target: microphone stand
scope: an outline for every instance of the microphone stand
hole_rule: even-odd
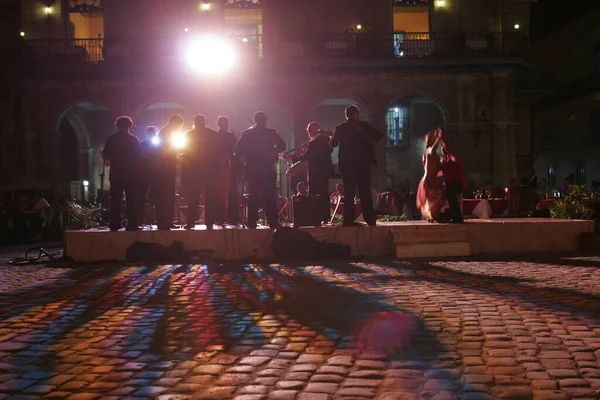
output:
[[[281,170],[281,176],[286,174],[288,194],[285,204],[279,212],[279,216],[281,217],[285,216],[286,221],[290,224],[293,224],[293,203],[292,198],[293,196],[292,192],[291,177]],[[295,147],[290,150],[280,153],[280,155],[283,155],[292,153],[299,149],[306,147],[310,142],[310,140],[306,142],[299,145]],[[285,160],[280,158],[280,162]],[[287,215],[283,214],[287,211]],[[289,163],[287,167],[289,169]]]

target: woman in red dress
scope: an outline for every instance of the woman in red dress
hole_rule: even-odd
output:
[[[438,221],[443,213],[449,206],[444,194],[444,186],[436,179],[440,170],[440,159],[437,153],[437,149],[441,138],[441,129],[437,129],[433,132],[425,135],[426,149],[423,158],[425,173],[419,184],[417,195],[417,206],[420,210],[422,215],[430,222]]]

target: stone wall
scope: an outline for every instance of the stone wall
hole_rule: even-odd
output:
[[[89,102],[103,105],[114,116],[123,114],[130,115],[135,119],[144,117],[144,123],[162,124],[161,119],[157,122],[148,120],[146,109],[152,103],[174,101],[184,106],[182,113],[190,123],[194,114],[203,112],[212,122],[220,115],[230,115],[234,129],[238,132],[250,125],[252,113],[259,110],[268,111],[272,125],[279,129],[290,147],[306,140],[305,126],[315,118],[314,109],[324,100],[334,98],[352,98],[362,107],[362,117],[382,132],[386,132],[385,119],[387,109],[399,99],[416,98],[428,99],[440,108],[448,134],[453,139],[463,157],[468,179],[481,184],[489,180],[499,185],[505,185],[516,176],[513,97],[514,84],[509,73],[491,72],[484,69],[468,74],[442,70],[425,72],[393,73],[378,71],[359,73],[326,73],[320,72],[285,74],[261,73],[252,80],[244,79],[216,86],[209,83],[189,82],[182,78],[171,77],[168,81],[145,78],[127,80],[72,82],[24,82],[22,93],[26,136],[34,138],[24,161],[32,175],[43,181],[51,180],[58,168],[58,122],[72,106],[81,102]],[[378,151],[381,161],[374,171],[376,184],[383,189],[386,175],[394,175],[397,182],[408,179],[411,185],[415,187],[421,172],[420,162],[423,149],[422,136],[428,128],[426,124],[438,125],[434,118],[429,122],[425,113],[409,138],[408,147],[386,149],[385,143],[380,144]],[[95,137],[89,139],[91,156],[95,157],[103,141]],[[93,160],[90,181],[95,182],[99,163]],[[95,132],[98,124],[90,120],[87,132]]]

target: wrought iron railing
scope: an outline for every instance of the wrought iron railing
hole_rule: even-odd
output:
[[[400,32],[391,34],[352,33],[332,34],[316,34],[290,38],[266,38],[261,35],[233,36],[229,37],[244,58],[312,58],[316,60],[325,58],[358,59],[425,58],[458,58],[498,56],[502,57],[518,55],[527,45],[527,40],[523,36],[507,34],[457,35],[434,33],[407,33]],[[23,40],[23,56],[26,63],[65,63],[84,64],[117,61],[137,61],[167,59],[176,57],[181,52],[184,41],[167,38],[150,38],[125,40],[105,39],[31,40]]]

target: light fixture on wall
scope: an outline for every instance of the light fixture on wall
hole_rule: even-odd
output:
[[[21,31],[20,34],[21,37],[25,37],[25,32],[23,31]]]
[[[519,30],[520,28],[520,24],[516,23],[514,26],[514,28],[515,30]]]
[[[361,24],[357,24],[356,27],[356,29],[360,31],[361,29],[362,31],[362,25]]]
[[[209,11],[211,8],[211,4],[203,1],[203,2],[200,3],[200,9],[203,11]]]
[[[44,9],[45,14],[49,15],[50,14],[52,13],[52,7],[48,6],[47,5]]]
[[[446,3],[445,4],[445,0],[436,0],[436,6],[440,8],[441,8],[445,7]]]

